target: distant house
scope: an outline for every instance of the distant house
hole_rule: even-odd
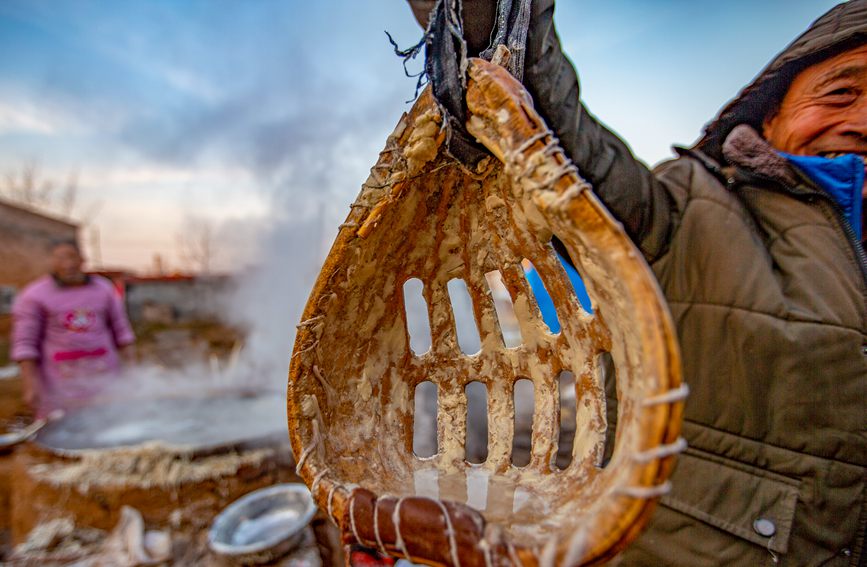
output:
[[[52,241],[62,239],[72,239],[77,240],[79,227],[75,223],[48,215],[24,206],[0,198],[0,366],[5,362],[8,349],[8,338],[11,325],[11,305],[17,291],[47,271],[47,259],[49,246]]]
[[[22,287],[46,272],[48,247],[53,240],[64,239],[78,240],[78,224],[42,213],[30,208],[0,199],[0,286]]]
[[[205,276],[173,275],[171,276],[133,277],[125,279],[125,298],[130,319],[135,322],[147,322],[170,323],[214,317],[219,317],[222,303],[231,285],[231,279],[227,276]]]

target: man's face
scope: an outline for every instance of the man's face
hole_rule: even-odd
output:
[[[51,269],[53,274],[62,282],[66,284],[77,284],[82,282],[84,278],[84,274],[82,270],[83,259],[80,253],[74,246],[67,244],[60,244],[52,250],[50,258]]]
[[[785,96],[777,113],[764,122],[764,136],[771,145],[778,150],[797,155],[815,155],[831,157],[846,153],[856,153],[867,161],[867,44],[808,67],[796,76]]]

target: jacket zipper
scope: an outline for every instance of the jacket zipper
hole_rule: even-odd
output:
[[[750,172],[746,172],[739,168],[737,170],[738,175],[742,178],[742,182],[752,179],[762,180],[774,191],[788,194],[796,198],[811,202],[817,199],[823,201],[826,207],[830,208],[830,215],[825,215],[831,217],[847,242],[860,269],[865,290],[867,292],[867,254],[858,240],[854,230],[840,207],[832,197],[814,186],[813,182],[798,169],[793,167],[801,181],[809,190],[800,190],[796,187],[788,187],[777,180],[761,174]]]
[[[860,264],[862,275],[865,279],[865,284],[867,284],[867,254],[860,242],[858,242],[856,233],[840,207],[831,197],[823,195],[818,195],[818,197],[824,200],[831,208],[839,223],[843,230],[844,234]]]
[[[736,166],[732,168],[733,175],[727,172],[714,160],[699,150],[677,147],[674,149],[681,155],[685,155],[696,159],[728,188],[732,191],[738,183],[745,184],[751,180],[759,180],[771,190],[787,194],[795,198],[811,201],[820,198],[831,210],[830,217],[835,221],[835,225],[842,233],[843,239],[847,241],[861,272],[863,287],[862,292],[867,298],[867,252],[858,240],[853,228],[834,199],[815,185],[798,167],[791,167],[807,190],[799,190],[795,187],[790,187],[776,179],[762,174],[748,171]]]

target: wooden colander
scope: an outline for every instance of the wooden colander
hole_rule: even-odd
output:
[[[428,565],[571,565],[606,561],[638,535],[659,496],[667,492],[672,455],[684,447],[679,432],[685,386],[681,386],[678,351],[672,324],[652,274],[635,247],[570,164],[520,84],[502,66],[472,58],[469,69],[467,129],[494,154],[471,172],[446,155],[442,114],[427,90],[393,132],[354,204],[321,271],[299,325],[289,377],[288,402],[289,428],[299,471],[319,504],[341,528],[345,540]],[[437,453],[427,459],[413,453],[414,391],[425,380],[438,386]],[[467,424],[466,384],[479,380],[487,387],[488,457],[482,464],[469,464],[465,453]],[[535,398],[530,463],[522,467],[512,465],[515,381],[531,379]],[[404,283],[412,277],[423,281],[433,346],[419,355],[411,350],[403,295]],[[577,424],[571,464],[562,470],[556,466],[560,414],[558,376],[565,369],[574,372]],[[447,283],[455,277],[466,282],[482,347],[477,354],[466,355],[459,348]],[[510,295],[523,339],[519,347],[506,348],[486,275],[499,271]],[[606,427],[606,399],[599,359],[606,351],[614,362],[618,401],[616,438],[610,462],[602,466]],[[555,335],[544,324],[520,263],[531,260],[554,302],[562,329]],[[592,314],[582,309],[550,242],[554,234],[564,243],[595,303]]]

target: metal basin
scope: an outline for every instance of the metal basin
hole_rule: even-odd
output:
[[[302,484],[280,484],[255,491],[244,496],[227,507],[214,520],[208,534],[209,546],[214,553],[231,559],[238,563],[252,564],[270,561],[285,554],[301,541],[306,527],[315,513],[316,507],[306,486]]]

